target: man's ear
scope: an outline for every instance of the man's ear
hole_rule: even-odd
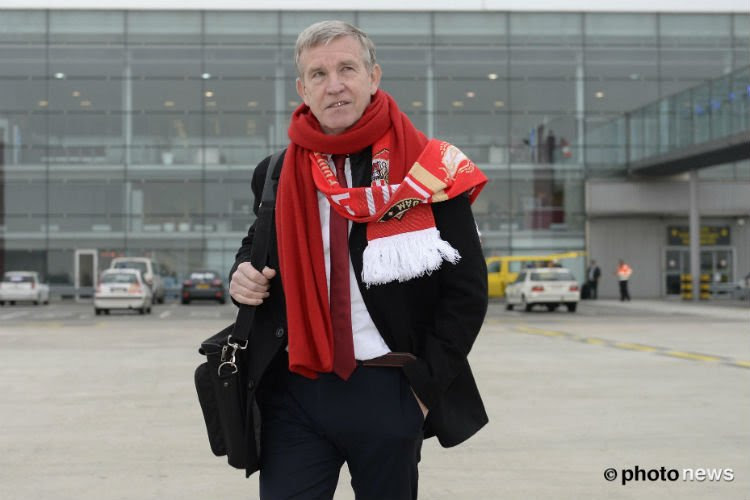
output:
[[[299,96],[303,101],[304,103],[309,105],[307,101],[303,82],[299,76],[296,80],[296,90]]]
[[[382,70],[380,66],[376,63],[373,67],[370,74],[371,84],[370,92],[372,96],[378,90],[382,75]]]

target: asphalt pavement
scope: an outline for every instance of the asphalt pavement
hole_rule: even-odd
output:
[[[433,438],[425,443],[420,466],[420,499],[441,499],[750,499],[750,307],[732,303],[693,304],[663,301],[582,301],[578,311],[505,311],[504,303],[494,302],[470,358],[491,422],[464,445],[444,450]],[[201,359],[196,350],[200,341],[232,322],[235,311],[230,304],[155,305],[152,315],[125,313],[94,317],[92,304],[56,303],[46,306],[0,307],[0,499],[172,499],[257,498],[257,474],[248,479],[210,452],[193,386],[193,371]],[[336,500],[353,500],[347,468],[343,468]]]

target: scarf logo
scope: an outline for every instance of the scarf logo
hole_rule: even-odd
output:
[[[467,158],[463,152],[451,144],[445,142],[441,144],[440,151],[442,155],[442,165],[444,166],[439,167],[445,174],[444,182],[451,181],[456,178],[457,174],[469,173],[473,172],[475,166],[473,162]]]
[[[372,162],[372,185],[383,185],[388,184],[389,178],[389,149],[384,148],[373,155]]]
[[[404,215],[411,209],[419,205],[423,201],[417,198],[407,198],[396,203],[380,218],[379,222],[385,222],[394,218],[401,220]]]

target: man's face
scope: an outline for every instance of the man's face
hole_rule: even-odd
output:
[[[303,50],[300,56],[299,63],[302,75],[296,82],[297,92],[318,120],[324,133],[333,135],[342,133],[357,122],[369,104],[371,96],[377,91],[381,75],[381,68],[376,63],[369,72],[363,60],[363,49],[357,40],[347,35],[333,40],[326,45],[321,45]]]

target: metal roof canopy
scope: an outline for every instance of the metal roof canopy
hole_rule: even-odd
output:
[[[628,175],[633,176],[666,176],[678,174],[693,170],[741,160],[750,159],[750,131],[744,131],[736,134],[695,145],[684,147],[674,151],[629,164],[627,167]]]

